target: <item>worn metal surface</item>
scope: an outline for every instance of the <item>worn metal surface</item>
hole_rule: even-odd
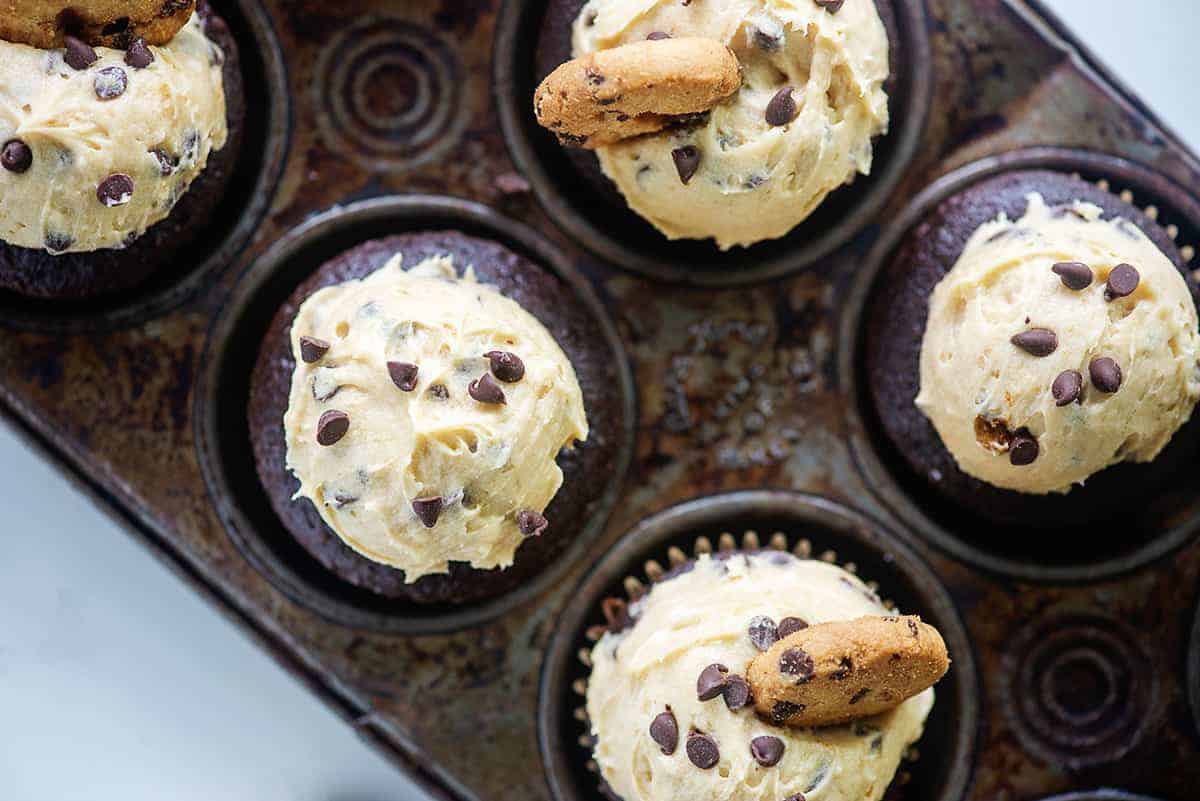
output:
[[[261,145],[268,173],[255,195],[269,205],[251,243],[184,296],[152,309],[119,303],[106,309],[37,307],[37,319],[15,320],[0,343],[0,392],[5,414],[182,574],[248,628],[281,662],[337,708],[363,734],[446,799],[549,799],[536,733],[539,674],[555,620],[578,578],[623,531],[674,502],[730,488],[789,487],[825,495],[903,529],[850,452],[854,404],[836,370],[845,301],[879,231],[875,225],[808,271],[779,282],[727,291],[674,288],[631,277],[577,248],[530,199],[496,178],[513,170],[491,95],[491,57],[499,0],[356,0],[335,4],[243,0],[219,2],[247,47],[260,47],[267,65],[280,53],[287,70],[262,69]],[[197,454],[195,388],[210,326],[253,259],[313,213],[345,201],[394,192],[446,194],[476,200],[532,226],[597,283],[616,322],[636,378],[640,405],[636,449],[620,502],[604,532],[553,587],[484,625],[436,635],[407,636],[345,626],[278,592],[237,550],[208,495]],[[1098,579],[1036,582],[979,571],[914,537],[912,545],[948,587],[967,626],[979,667],[982,728],[969,798],[1014,800],[1106,785],[1174,801],[1195,797],[1200,774],[1200,744],[1192,709],[1198,702],[1195,619],[1200,553],[1194,537],[1184,537],[1172,556]],[[1182,187],[1200,186],[1200,164],[1132,99],[1108,82],[1034,6],[1020,0],[928,0],[933,79],[932,113],[911,165],[875,221],[898,219],[915,195],[943,174],[979,158],[1036,144],[1089,148],[1141,162]],[[276,158],[283,169],[278,182],[268,172]],[[251,21],[269,18],[273,34]]]

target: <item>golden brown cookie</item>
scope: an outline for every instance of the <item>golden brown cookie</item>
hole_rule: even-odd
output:
[[[539,123],[556,134],[565,143],[593,149],[619,140],[659,131],[680,117],[707,111],[738,90],[741,82],[740,66],[734,53],[721,42],[703,38],[669,38],[643,41],[592,53],[560,65],[535,90],[534,109]]]
[[[137,38],[144,38],[148,45],[162,45],[168,43],[191,16],[195,4],[194,0],[78,0],[71,2],[60,0],[0,0],[0,39],[46,49],[63,47],[65,35],[72,35],[91,45],[125,49]]]
[[[752,661],[747,676],[758,711],[774,723],[802,727],[832,725],[875,715],[893,708],[936,683],[947,672],[950,662],[944,641],[938,631],[915,616],[866,617],[814,625],[782,639]]]

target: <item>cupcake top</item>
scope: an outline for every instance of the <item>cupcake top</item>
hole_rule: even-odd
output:
[[[565,354],[540,322],[494,288],[477,282],[470,267],[460,279],[450,256],[432,257],[405,271],[399,254],[369,276],[318,290],[303,303],[290,329],[296,365],[284,421],[288,467],[302,484],[295,497],[309,498],[333,533],[365,558],[403,570],[409,584],[424,575],[447,572],[450,560],[482,569],[508,567],[524,537],[540,535],[548,524],[542,514],[562,483],[562,473],[555,460],[561,449],[587,437],[588,429],[579,382]]]
[[[0,149],[0,194],[6,199],[0,212],[0,239],[14,246],[64,253],[124,247],[165,216],[205,167],[211,151],[223,147],[227,136],[221,50],[207,38],[195,14],[167,45],[153,47],[137,41],[127,51],[92,47],[73,39],[64,50],[47,50],[0,41]]]
[[[981,226],[968,241],[958,261],[933,291],[920,357],[920,391],[916,401],[964,473],[1001,488],[1034,494],[1064,493],[1098,471],[1122,461],[1152,461],[1190,416],[1200,395],[1200,338],[1195,305],[1182,274],[1137,225],[1120,217],[1104,220],[1100,207],[1082,202],[1052,209],[1034,192],[1021,220],[998,219]]]
[[[623,801],[651,801],[681,798],[739,801],[782,801],[797,795],[829,801],[874,801],[884,794],[907,747],[919,738],[934,701],[929,688],[883,713],[841,725],[805,729],[778,725],[756,715],[749,694],[740,692],[751,663],[803,635],[807,625],[891,615],[869,588],[842,568],[819,561],[801,560],[781,552],[760,552],[719,559],[701,555],[689,571],[658,584],[628,610],[635,623],[620,633],[606,633],[592,651],[592,671],[587,690],[587,709],[596,741],[595,756],[604,780]]]
[[[679,3],[675,0],[592,0],[584,6],[573,28],[573,51],[576,56],[660,36],[709,38],[730,47],[741,64],[743,78],[740,90],[695,121],[654,134],[626,139],[596,149],[602,169],[624,196],[630,207],[670,238],[712,238],[722,250],[784,235],[810,215],[830,192],[872,167],[872,138],[886,131],[889,111],[883,85],[889,75],[887,34],[874,3],[866,0],[843,3],[808,0]]]

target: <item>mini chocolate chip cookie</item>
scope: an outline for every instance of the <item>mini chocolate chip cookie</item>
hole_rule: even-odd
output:
[[[196,0],[90,0],[86,3],[57,0],[5,0],[0,7],[0,39],[46,49],[62,47],[66,36],[73,36],[90,45],[125,49],[138,37],[151,45],[163,45],[171,40],[193,13]]]

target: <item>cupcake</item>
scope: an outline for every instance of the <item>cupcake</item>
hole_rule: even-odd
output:
[[[778,551],[742,551],[700,556],[667,574],[624,610],[612,615],[612,624],[590,652],[586,697],[596,766],[609,794],[626,801],[675,798],[780,800],[812,798],[874,801],[884,795],[909,748],[919,739],[934,703],[933,685],[950,665],[940,633],[915,617],[903,617],[888,609],[865,583],[839,566]]]
[[[871,397],[882,428],[905,463],[944,500],[995,520],[1059,527],[1102,517],[1147,495],[1195,449],[1195,427],[1188,424],[1200,393],[1200,347],[1194,289],[1172,238],[1148,215],[1096,185],[1053,171],[1023,170],[982,181],[943,202],[904,241],[883,275],[868,318],[867,369]]]
[[[6,200],[0,214],[0,287],[31,297],[80,298],[127,289],[174,263],[196,242],[231,178],[239,151],[244,105],[237,49],[227,25],[211,8],[204,5],[166,29],[154,19],[147,22],[146,33],[163,44],[148,44],[127,16],[106,25],[65,13],[56,17],[65,29],[51,32],[35,26],[16,30],[54,47],[45,49],[18,41],[0,41],[0,72],[6,88],[0,102],[0,192]]]
[[[320,563],[343,580],[383,596],[423,602],[464,602],[491,596],[517,586],[558,555],[584,527],[615,461],[616,439],[604,431],[591,433],[589,415],[609,420],[616,410],[611,357],[595,331],[579,319],[570,290],[557,278],[500,245],[456,232],[429,232],[368,241],[323,264],[278,310],[261,349],[251,387],[249,423],[259,477],[285,527]]]
[[[734,4],[678,3],[637,6],[617,0],[589,0],[585,5],[559,0],[548,9],[538,60],[543,74],[553,69],[534,95],[535,114],[565,145],[591,149],[597,158],[575,157],[586,176],[598,167],[626,204],[669,239],[711,239],[721,250],[781,238],[809,217],[834,190],[871,171],[874,140],[888,128],[889,32],[875,2],[844,3],[809,0],[784,6],[762,2]],[[569,48],[563,39],[571,16]]]

